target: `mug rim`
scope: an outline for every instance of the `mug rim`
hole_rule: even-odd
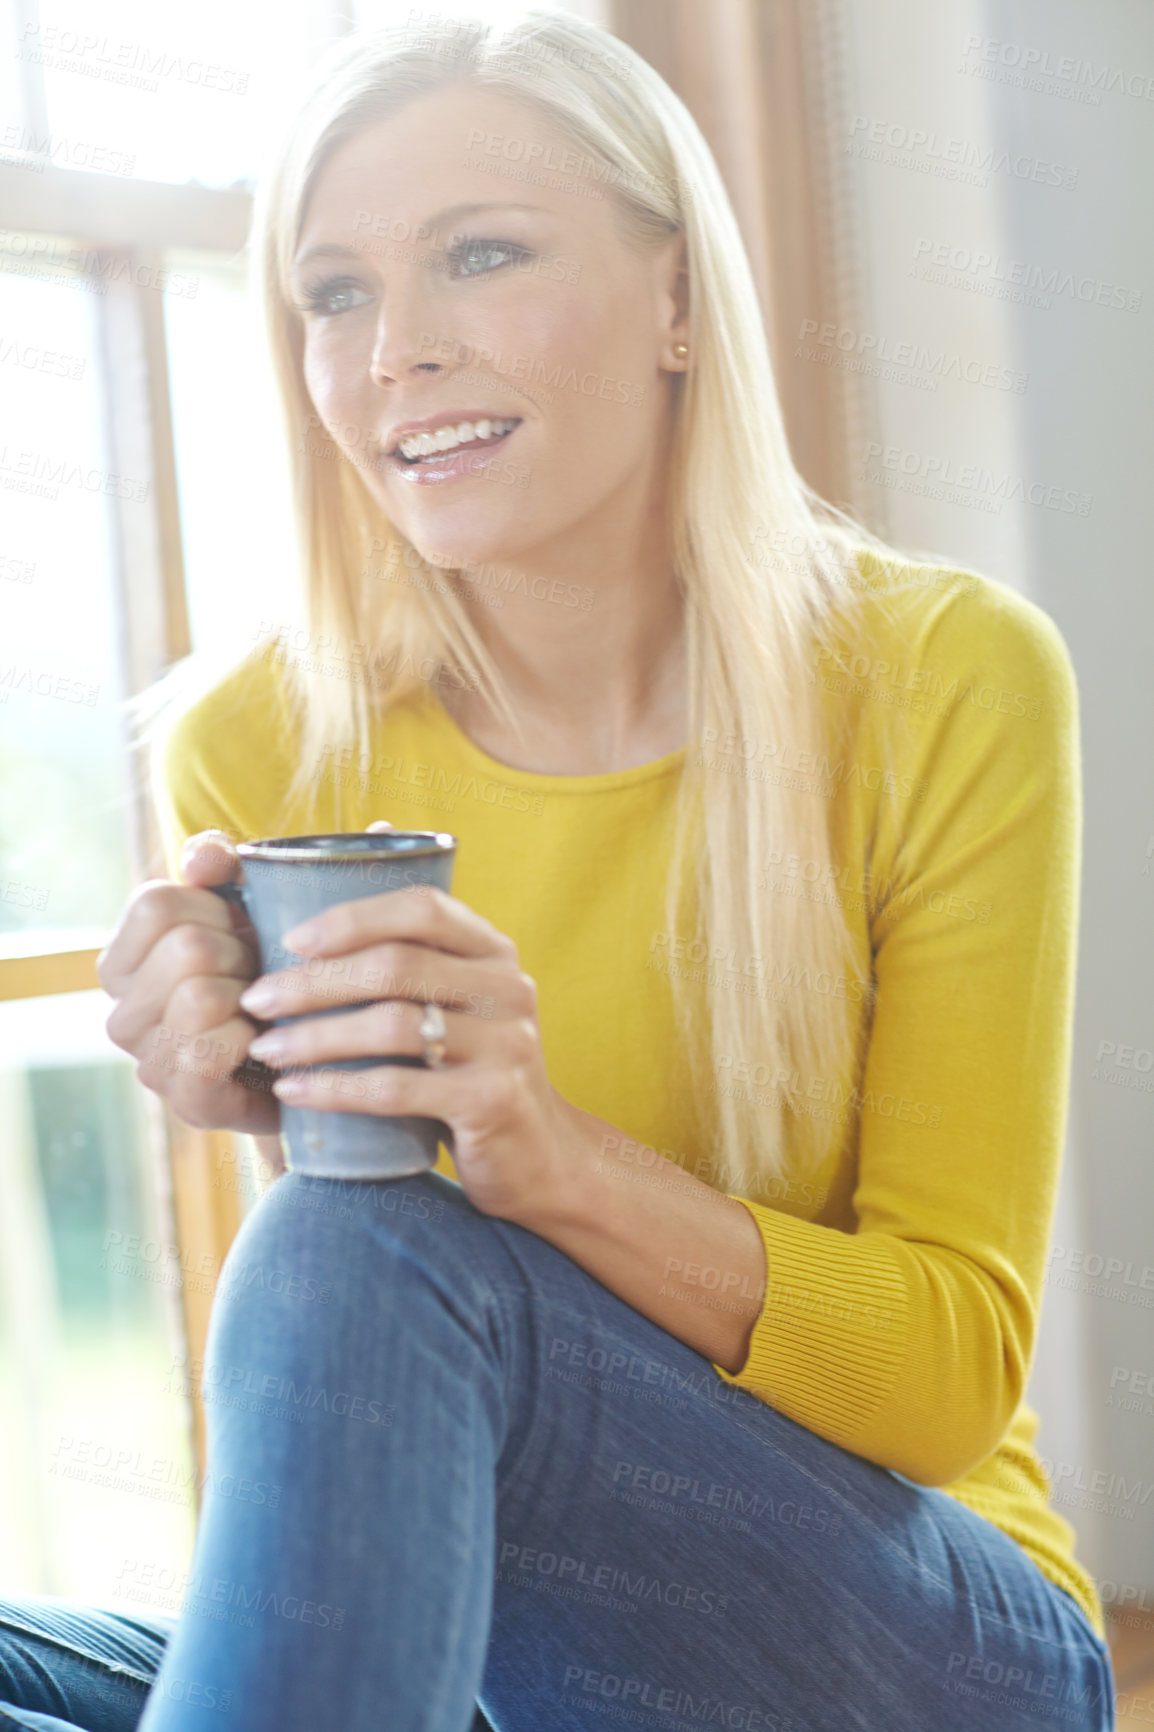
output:
[[[369,847],[343,848],[339,845],[354,840],[363,843],[367,832],[342,832],[263,839],[236,844],[237,852],[242,859],[306,864],[359,863],[374,859],[384,860],[389,857],[389,848],[382,848],[379,853]],[[373,833],[373,838],[383,842],[406,838],[420,838],[426,845],[397,851],[396,859],[410,859],[452,853],[458,845],[457,837],[447,832],[412,830],[395,830]],[[319,843],[332,842],[332,849],[298,846],[305,841]]]

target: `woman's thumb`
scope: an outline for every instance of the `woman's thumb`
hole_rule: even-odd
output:
[[[238,876],[239,856],[232,841],[224,831],[209,828],[186,839],[180,858],[180,870],[185,882],[191,886],[201,888],[230,882]]]

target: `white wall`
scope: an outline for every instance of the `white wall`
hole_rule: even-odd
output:
[[[1114,1387],[1135,1409],[1109,1405],[1116,1367],[1154,1379],[1154,1284],[1154,1217],[1154,1069],[1154,992],[1154,591],[1146,568],[1154,481],[1154,221],[1154,7],[1146,0],[946,0],[840,0],[841,134],[831,141],[845,175],[846,253],[853,266],[848,327],[897,345],[908,342],[1029,375],[1021,394],[987,383],[943,379],[934,391],[888,377],[859,376],[857,415],[868,441],[899,448],[912,468],[974,465],[1042,487],[1042,503],[956,502],[925,496],[920,478],[862,462],[854,501],[867,519],[901,545],[936,550],[1015,586],[1053,615],[1073,655],[1082,700],[1085,804],[1084,878],[1069,1139],[1040,1344],[1028,1399],[1043,1415],[1038,1445],[1059,1479],[1085,1484],[1063,1508],[1109,1604],[1120,1589],[1154,1609],[1154,1400]],[[1023,301],[1022,266],[1060,274],[1046,306]],[[926,278],[929,248],[941,245],[964,270],[944,282]],[[1009,152],[1012,166],[953,178],[990,145]],[[1135,1052],[1106,1082],[1096,1057],[1104,1040]],[[1049,488],[1091,498],[1085,515],[1044,503]],[[1094,1474],[1105,1488],[1130,1515],[1095,1508]],[[875,122],[883,128],[878,161],[858,152]],[[1047,88],[1021,86],[1027,56]],[[998,260],[966,271],[966,252]],[[1112,1280],[1085,1278],[1111,1261]],[[1105,71],[1109,88],[1081,82]]]

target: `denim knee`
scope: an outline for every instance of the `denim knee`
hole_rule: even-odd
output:
[[[257,1462],[262,1480],[286,1486],[299,1470],[307,1433],[310,1450],[331,1448],[323,1434],[333,1415],[358,1424],[340,1435],[371,1447],[404,1428],[405,1415],[425,1409],[431,1386],[452,1391],[451,1401],[480,1401],[498,1455],[503,1446],[515,1392],[529,1385],[526,1285],[501,1236],[509,1226],[476,1211],[455,1183],[436,1173],[370,1185],[288,1173],[273,1185],[244,1221],[222,1270],[202,1365],[193,1369],[204,1397],[210,1457],[220,1471]]]
[[[227,1358],[259,1335],[268,1340],[273,1326],[281,1349],[291,1354],[294,1344],[314,1350],[319,1339],[339,1340],[374,1316],[384,1323],[398,1294],[419,1287],[435,1291],[443,1307],[491,1337],[505,1333],[505,1319],[497,1316],[510,1294],[524,1293],[525,1284],[518,1261],[508,1247],[509,1225],[474,1209],[460,1185],[435,1171],[382,1183],[330,1180],[291,1171],[277,1180],[244,1220],[221,1271],[208,1344],[208,1359]]]
[[[474,1208],[460,1184],[432,1171],[390,1181],[344,1181],[290,1171],[277,1180],[245,1220],[222,1271],[221,1284],[228,1289],[264,1283],[293,1297],[299,1285],[290,1276],[331,1284],[363,1256],[374,1258],[386,1253],[418,1253],[421,1264],[441,1266],[467,1278],[482,1276],[487,1266],[495,1276],[501,1263],[509,1261],[499,1236],[504,1224]]]

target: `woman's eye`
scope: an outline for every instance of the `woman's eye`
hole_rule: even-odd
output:
[[[373,298],[369,293],[351,280],[340,279],[323,283],[307,291],[304,297],[304,306],[306,310],[329,316],[341,313],[364,304]]]
[[[528,249],[512,243],[474,239],[468,239],[460,242],[450,250],[449,256],[452,263],[452,274],[460,276],[473,276],[482,274],[512,259],[528,256]]]

